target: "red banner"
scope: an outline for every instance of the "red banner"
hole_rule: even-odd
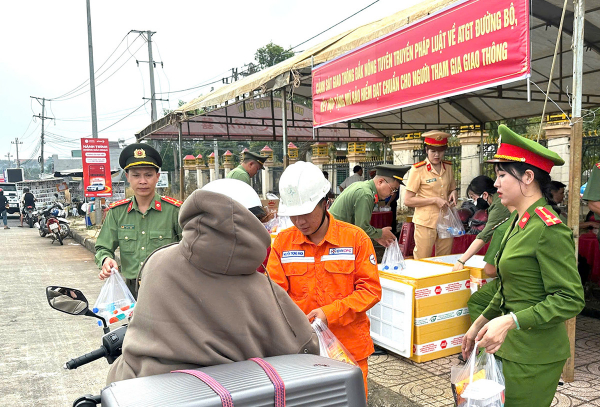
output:
[[[313,89],[313,126],[317,127],[400,108],[518,80],[530,75],[529,0],[467,0],[403,28],[340,57],[317,67],[312,71]]]
[[[110,166],[109,140],[101,138],[81,138],[82,159],[84,180],[84,192],[86,197],[107,197],[112,196],[112,184]]]

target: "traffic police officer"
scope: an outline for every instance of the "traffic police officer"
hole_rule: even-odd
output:
[[[405,174],[411,166],[385,165],[375,166],[376,176],[371,180],[355,182],[348,186],[334,202],[329,210],[330,214],[336,219],[353,224],[363,229],[368,236],[376,241],[381,245],[386,247],[396,239],[390,227],[385,227],[381,229],[377,229],[370,224],[371,217],[375,204],[398,192],[400,185],[404,185],[402,181]]]
[[[279,232],[272,246],[267,267],[269,276],[285,290],[310,320],[317,317],[324,322],[352,355],[362,370],[366,394],[368,366],[367,359],[374,349],[370,334],[370,322],[365,312],[381,300],[381,290],[375,253],[371,240],[359,227],[335,219],[326,211],[327,197],[331,185],[314,164],[300,161],[289,166],[283,173],[279,182],[280,200],[279,215],[289,216],[294,226]],[[349,186],[348,191],[357,183]]]
[[[148,144],[136,143],[128,146],[120,153],[119,164],[126,172],[127,179],[134,192],[134,196],[111,204],[107,215],[95,245],[96,253],[95,258],[97,265],[102,269],[98,277],[102,280],[110,276],[112,268],[119,268],[114,258],[115,250],[120,247],[121,271],[126,283],[133,295],[137,297],[137,276],[146,258],[155,250],[163,246],[180,240],[182,235],[178,220],[179,208],[182,202],[167,196],[160,196],[155,191],[162,159],[159,153]]]
[[[462,351],[465,358],[472,351],[475,342],[501,360],[505,382],[505,398],[507,407],[550,406],[565,362],[571,356],[569,340],[564,321],[578,315],[585,305],[583,289],[577,268],[572,231],[559,218],[548,202],[549,196],[547,192],[552,166],[564,164],[564,160],[554,152],[529,139],[521,137],[502,124],[498,130],[501,137],[501,143],[493,160],[497,175],[496,186],[503,205],[516,208],[508,221],[508,228],[496,257],[499,288],[489,305],[474,323],[463,338]]]
[[[457,195],[456,186],[450,161],[443,161],[444,155],[447,148],[447,139],[451,134],[439,131],[431,131],[423,134],[427,158],[413,166],[409,173],[404,198],[404,205],[415,208],[413,219],[415,226],[414,241],[415,239],[414,259],[431,257],[434,244],[436,256],[447,255],[451,253],[453,238],[441,239],[437,236],[436,228],[440,210],[448,205],[455,205],[457,201]]]
[[[227,174],[226,178],[231,178],[241,180],[249,185],[251,184],[250,180],[262,169],[264,168],[264,164],[267,158],[252,152],[245,152],[243,162],[234,169]]]

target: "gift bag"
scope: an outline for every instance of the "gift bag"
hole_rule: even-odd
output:
[[[112,273],[106,281],[95,303],[92,311],[105,319],[108,325],[121,321],[131,315],[136,302],[133,296],[124,281],[119,272],[113,268]],[[102,325],[99,320],[99,325]]]
[[[477,342],[473,351],[466,363],[462,366],[454,366],[451,370],[451,385],[455,401],[456,407],[503,407],[505,398],[504,396],[505,382],[500,366],[493,355],[483,351],[477,356]]]
[[[440,210],[440,214],[438,219],[437,228],[438,237],[442,239],[461,236],[465,234],[465,231],[462,222],[459,217],[456,208],[447,206]]]
[[[406,268],[405,262],[397,240],[395,240],[392,244],[386,248],[382,260],[382,270],[390,272],[399,272]]]
[[[344,346],[321,319],[315,318],[311,324],[319,340],[320,350],[320,356],[321,356],[351,364],[358,366],[357,362]]]

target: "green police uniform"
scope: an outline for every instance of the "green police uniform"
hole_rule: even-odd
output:
[[[503,362],[503,372],[506,379],[506,406],[550,406],[564,363],[570,355],[570,345],[564,321],[576,316],[585,306],[582,284],[577,270],[572,232],[558,217],[543,196],[526,210],[520,218],[516,211],[510,216],[508,228],[496,257],[499,282],[499,289],[482,315],[489,320],[513,312],[518,328],[509,330],[502,345],[496,354]],[[563,160],[555,153],[532,141],[520,136],[501,124],[499,131],[502,141],[493,162],[525,162],[549,173],[553,164],[564,164]]]
[[[136,279],[140,269],[147,257],[155,250],[170,243],[177,242],[181,239],[181,229],[178,222],[179,209],[181,202],[172,198],[155,194],[154,201],[145,213],[140,212],[136,201],[133,197],[112,204],[96,242],[96,263],[100,268],[106,257],[114,258],[114,253],[117,247],[120,247],[121,271],[124,278],[132,280]]]
[[[496,192],[492,196],[492,202],[487,210],[488,214],[488,219],[484,228],[477,236],[477,239],[483,240],[487,244],[491,239],[493,234],[495,234],[495,230],[498,225],[507,220],[510,215],[510,211],[502,204],[500,198]]]
[[[243,165],[239,165],[239,166],[232,170],[227,174],[226,178],[230,178],[239,180],[244,182],[248,184],[249,185],[251,184],[250,177],[249,173],[241,166]]]
[[[376,186],[373,180],[367,180],[353,183],[345,189],[340,196],[336,198],[329,210],[330,214],[337,220],[347,222],[359,227],[372,239],[380,239],[382,236],[382,229],[378,229],[372,226],[370,222],[374,206],[378,202]]]
[[[595,201],[600,201],[600,163],[597,163],[592,167],[592,171],[587,183],[582,199],[586,200]]]
[[[114,259],[115,250],[120,247],[121,272],[132,294],[137,298],[137,278],[142,265],[148,256],[155,250],[163,246],[180,240],[182,235],[181,229],[178,222],[179,208],[182,202],[166,196],[160,196],[156,192],[154,198],[147,210],[143,214],[139,209],[135,196],[111,204],[102,228],[96,240],[95,247],[96,251],[95,260],[100,269],[106,258]],[[119,157],[119,164],[125,171],[133,167],[152,167],[159,171],[163,159],[156,150],[147,144],[141,143],[135,143],[124,148]]]

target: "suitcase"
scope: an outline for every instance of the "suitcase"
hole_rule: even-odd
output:
[[[274,368],[283,381],[285,388],[285,407],[306,406],[331,406],[366,407],[366,401],[362,373],[358,367],[334,360],[314,355],[299,354],[272,357],[263,359]],[[192,374],[180,373],[165,374],[115,382],[102,390],[101,405],[105,407],[156,407],[160,406],[179,407],[218,407],[229,404],[223,403],[219,395],[204,382]],[[275,387],[267,374],[258,364],[251,360],[196,369],[188,372],[201,372],[210,376],[230,393],[235,407],[258,407],[275,405]]]

